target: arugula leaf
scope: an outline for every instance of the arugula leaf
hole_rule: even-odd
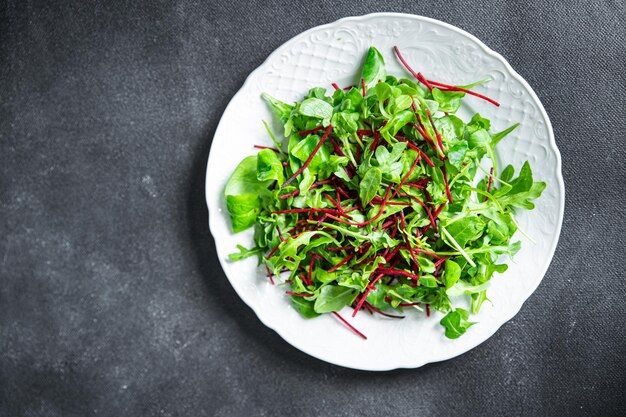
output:
[[[239,252],[229,254],[228,257],[230,261],[236,261],[248,258],[255,255],[259,255],[259,256],[263,253],[263,249],[259,247],[255,247],[250,249],[246,248],[243,246],[238,244],[236,246]]]
[[[262,97],[274,110],[279,119],[284,123],[286,123],[290,117],[291,113],[293,109],[293,106],[287,104],[273,97],[266,93],[262,93]]]
[[[445,327],[445,336],[451,339],[455,339],[459,337],[465,333],[467,329],[477,323],[468,321],[469,314],[466,310],[459,308],[448,313],[440,322],[441,325]]]

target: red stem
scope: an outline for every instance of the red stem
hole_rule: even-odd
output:
[[[366,95],[366,89],[365,85],[364,78],[361,78],[361,84],[362,92],[362,96],[365,97]]]
[[[270,214],[286,214],[309,213],[314,213],[318,212],[321,213],[334,214],[348,218],[351,218],[343,212],[331,209],[317,208],[301,208],[299,209],[289,209],[271,212]]]
[[[279,150],[275,148],[266,146],[258,145],[254,145],[254,148],[261,149],[269,149],[277,153],[279,153]]]
[[[377,281],[381,279],[380,278],[384,276],[384,274],[378,274],[374,279],[368,286],[366,290],[362,295],[359,302],[356,306],[352,314],[352,317],[355,317],[358,312],[365,302],[368,295],[372,290],[375,290],[374,286]]]
[[[380,269],[378,270],[386,275],[400,275],[408,277],[419,281],[420,277],[416,275],[403,270],[395,269]]]
[[[364,334],[359,331],[342,317],[336,312],[332,312],[335,316],[341,320],[345,325],[351,329],[351,330],[362,338],[366,340],[367,340],[367,338]]]
[[[429,83],[436,86],[445,88],[452,91],[460,91],[473,96],[480,98],[489,102],[494,105],[499,107],[501,105],[494,100],[486,96],[464,88],[450,85],[435,81],[432,80],[428,80]]]
[[[448,182],[447,175],[445,167],[445,162],[441,167],[442,175],[443,173],[445,187],[448,200],[450,204],[453,204],[453,200],[451,194]]]
[[[374,311],[384,316],[392,318],[401,319],[405,318],[405,316],[401,316],[389,314],[384,312],[380,309],[366,302],[365,305]]]
[[[443,156],[444,152],[441,135],[439,133],[435,125],[431,114],[428,108],[426,106],[425,111],[426,113],[430,123],[435,133],[439,149],[441,153],[440,158],[442,161],[445,157]]]
[[[394,50],[398,58],[408,71],[417,79],[422,83],[430,90],[432,90],[432,87],[429,83],[421,73],[416,73],[408,64],[404,59],[401,54],[397,46],[394,46]]]
[[[325,128],[321,125],[311,130],[310,130],[299,132],[299,135],[303,137],[316,132],[324,129]]]
[[[408,234],[406,230],[405,218],[404,215],[403,211],[400,211],[400,215],[402,231],[404,232],[405,236],[405,241],[408,247],[411,249],[411,246]],[[412,250],[410,250],[410,254],[415,264],[414,267],[414,271],[417,273],[420,267],[416,257]],[[417,281],[419,278],[417,275],[416,277]]]
[[[273,275],[270,270],[268,266],[266,264],[265,266],[267,274],[268,277],[272,285],[275,285],[275,283],[272,277]]]
[[[331,83],[332,87],[336,90],[340,90],[340,86],[339,88],[338,84],[334,83]]]
[[[433,215],[427,205],[422,201],[418,198],[407,194],[402,194],[401,197],[405,197],[405,196],[411,199],[421,205],[425,210],[428,216],[430,221],[433,228],[433,230],[437,231],[437,229],[434,216]]]
[[[356,252],[352,252],[345,258],[336,265],[332,267],[327,271],[329,272],[333,272],[342,266],[355,256]]]
[[[313,294],[299,293],[291,291],[286,291],[286,294],[293,295],[293,296],[306,297],[311,297],[312,295]]]
[[[311,162],[313,158],[318,151],[326,140],[330,134],[332,130],[332,125],[329,125],[324,134],[316,146],[302,166],[297,171],[293,176],[283,183],[282,187],[284,187],[290,183],[298,177],[308,166]]]

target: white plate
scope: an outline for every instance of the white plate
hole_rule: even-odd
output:
[[[558,241],[564,209],[564,188],[561,172],[561,163],[548,116],[533,90],[509,65],[504,59],[473,36],[453,26],[425,17],[403,14],[380,13],[357,17],[351,17],[311,29],[291,39],[272,53],[264,63],[251,74],[225,110],[213,140],[208,163],[206,182],[206,196],[210,214],[210,229],[215,239],[218,257],[227,276],[237,293],[255,312],[261,321],[298,349],[322,360],[347,367],[366,370],[387,370],[397,368],[413,368],[460,355],[489,338],[501,325],[512,318],[539,284],[549,265]],[[537,242],[536,246],[519,235],[523,246],[506,273],[494,277],[488,294],[494,305],[485,303],[476,321],[480,321],[458,340],[445,339],[439,313],[428,319],[416,311],[403,320],[387,319],[362,313],[350,322],[369,337],[366,342],[348,330],[330,314],[311,320],[303,319],[291,306],[283,288],[270,285],[263,269],[257,267],[255,258],[233,263],[227,260],[227,255],[236,250],[236,244],[251,246],[252,232],[233,234],[224,201],[223,190],[227,179],[241,159],[254,153],[253,144],[271,144],[260,121],[271,121],[275,132],[283,131],[260,96],[263,91],[289,103],[299,99],[313,86],[325,86],[331,89],[331,81],[343,86],[356,83],[365,52],[371,44],[376,46],[384,56],[389,73],[407,76],[393,56],[392,47],[397,45],[411,65],[432,79],[453,84],[464,84],[490,76],[494,81],[474,89],[502,103],[499,108],[472,97],[466,97],[460,116],[465,117],[477,112],[492,120],[492,129],[497,131],[519,121],[522,126],[500,143],[498,153],[501,163],[512,163],[518,168],[529,159],[536,179],[547,182],[547,188],[532,211],[522,213],[518,218],[520,224]],[[352,315],[345,309],[342,315],[347,319]]]

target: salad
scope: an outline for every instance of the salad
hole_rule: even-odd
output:
[[[404,78],[388,74],[382,54],[371,46],[364,61],[359,84],[342,88],[333,83],[333,92],[322,87],[312,88],[300,102],[289,104],[263,93],[263,97],[283,124],[285,140],[278,139],[264,121],[272,146],[255,146],[260,152],[241,161],[227,182],[224,194],[234,233],[254,227],[254,241],[250,248],[238,245],[238,251],[228,256],[232,262],[256,255],[271,281],[288,294],[294,309],[309,319],[327,313],[335,315],[358,335],[367,338],[337,313],[349,305],[353,317],[361,311],[394,319],[405,319],[404,309],[417,309],[428,317],[433,309],[445,314],[440,322],[448,338],[457,338],[475,323],[470,319],[488,299],[487,289],[494,274],[508,270],[502,255],[512,256],[520,250],[521,241],[511,241],[516,231],[522,232],[514,217],[517,210],[530,210],[545,188],[544,182],[535,182],[528,161],[517,170],[510,165],[500,169],[494,149],[518,124],[499,132],[492,132],[489,120],[478,114],[465,121],[455,115],[464,99],[486,100],[497,107],[499,103],[470,89],[488,80],[458,87],[434,81],[413,70],[396,47],[393,51],[408,73]],[[456,307],[464,296],[469,300],[469,309]]]

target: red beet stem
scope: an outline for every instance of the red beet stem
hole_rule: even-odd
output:
[[[368,307],[372,310],[382,315],[390,318],[401,319],[405,318],[405,316],[401,316],[389,314],[384,312],[380,309],[370,304],[366,301],[364,305]]]
[[[307,278],[310,284],[312,284],[312,275],[314,264],[315,259],[312,255],[309,265],[308,274]]]
[[[385,274],[386,275],[400,275],[408,277],[417,280],[419,280],[420,277],[416,275],[403,270],[395,269],[379,269],[380,272]]]
[[[394,50],[398,58],[407,70],[417,79],[422,83],[430,90],[432,90],[432,87],[429,83],[421,73],[416,73],[408,64],[404,59],[401,54],[397,46],[394,46]]]
[[[374,131],[374,139],[370,147],[370,150],[373,151],[375,150],[378,144],[380,138],[380,134],[377,130],[375,133]]]
[[[325,128],[321,125],[317,127],[316,128],[305,131],[299,132],[299,135],[303,137],[316,132],[324,129]]]
[[[357,130],[356,133],[362,135],[367,136],[371,136],[373,135],[373,131],[372,130],[368,130],[360,129],[361,130]]]
[[[333,272],[339,268],[346,263],[355,256],[356,252],[352,252],[345,258],[337,264],[329,269],[328,272]]]
[[[374,284],[384,276],[384,274],[378,274],[374,279],[368,286],[366,290],[362,295],[359,302],[356,306],[352,314],[352,317],[355,317],[358,312],[365,302],[367,297],[370,292],[370,291],[375,290]]]
[[[429,304],[426,304],[425,309],[426,307],[426,313],[427,317],[430,317],[430,308]]]
[[[402,194],[401,197],[408,197],[422,206],[426,212],[431,224],[433,228],[433,230],[437,231],[437,229],[434,216],[426,204],[418,198],[407,194]]]
[[[280,246],[280,244],[279,243],[276,247],[275,246],[266,257],[268,260],[277,252]]]
[[[332,180],[328,179],[324,180],[318,181],[312,184],[309,188],[309,189],[313,189],[318,187],[321,185],[328,184],[332,182]],[[280,199],[285,199],[292,196],[296,196],[300,194],[300,190],[295,190],[295,191],[279,196]]]
[[[405,307],[409,307],[419,305],[422,303],[418,302],[412,302],[410,303],[402,303],[398,304],[398,306]]]
[[[419,152],[413,163],[411,167],[398,186],[395,191],[392,195],[390,199],[393,199],[404,185],[405,183],[413,172],[416,166],[420,160],[421,158]]]
[[[445,157],[444,156],[444,152],[441,135],[439,133],[435,125],[431,114],[428,108],[426,106],[425,110],[430,123],[435,133],[439,149],[441,154],[439,156],[442,161]]]
[[[406,230],[406,228],[405,219],[403,211],[400,211],[401,227],[405,235],[405,241],[410,250],[411,246],[408,234]],[[410,252],[411,257],[414,262],[414,271],[417,273],[420,267],[419,262],[418,262],[416,257],[412,250],[408,251]],[[419,276],[416,276],[417,281],[419,278]]]
[[[277,153],[279,153],[279,150],[275,148],[261,145],[254,145],[254,148],[261,149],[269,149]]]
[[[340,86],[339,88],[338,84],[334,83],[331,83],[331,86],[336,90],[340,90]]]
[[[366,95],[366,90],[364,78],[361,78],[361,82],[362,96],[365,97]]]
[[[308,166],[311,162],[316,153],[317,153],[323,144],[330,134],[332,130],[332,125],[329,125],[324,134],[316,146],[302,166],[296,172],[293,176],[283,183],[282,187],[284,187],[290,183],[298,177]]]
[[[494,100],[486,96],[464,88],[450,85],[435,81],[431,80],[428,80],[429,83],[436,86],[445,88],[445,89],[453,91],[460,91],[473,96],[480,98],[489,102],[494,105],[499,107],[501,105]]]
[[[324,197],[330,201],[337,209],[338,211],[343,213],[344,211],[343,207],[335,200],[330,196],[328,194],[324,193]]]
[[[348,218],[349,216],[342,212],[337,211],[332,209],[314,208],[302,208],[298,209],[290,209],[271,212],[271,214],[286,214],[309,213],[322,213],[333,214]]]
[[[418,119],[419,123],[419,125],[414,123],[413,126],[424,139],[427,143],[433,150],[436,153],[438,153],[437,148],[435,144],[426,131],[421,121],[421,120]]]
[[[367,340],[367,338],[364,334],[359,331],[342,317],[336,312],[332,312],[335,316],[341,320],[345,325],[362,338],[366,340]]]
[[[267,274],[268,277],[272,285],[275,285],[275,283],[272,276],[274,276],[273,275],[270,270],[268,266],[266,264],[265,266]]]
[[[385,259],[388,262],[395,257],[398,252],[399,252],[400,248],[400,246],[396,246],[391,253],[386,256]]]
[[[401,249],[403,249],[420,253],[423,253],[427,255],[431,256],[437,259],[438,259],[441,257],[435,253],[434,252],[419,248],[401,247]]]
[[[382,214],[386,205],[388,199],[392,184],[389,184],[383,201],[377,214],[373,217],[366,221],[358,223],[359,222],[354,222],[338,218],[330,214],[328,217],[345,224],[354,225],[352,226],[362,227],[372,223],[379,218]]]
[[[299,274],[299,276],[306,286],[307,285],[312,285],[312,284],[307,278],[304,274]]]
[[[451,195],[450,188],[448,182],[447,175],[445,167],[445,164],[441,166],[441,170],[444,178],[444,181],[447,197],[450,204],[453,204],[453,200]]]
[[[286,291],[286,294],[293,295],[293,296],[306,297],[311,297],[312,295],[313,294],[299,293],[291,291]]]

